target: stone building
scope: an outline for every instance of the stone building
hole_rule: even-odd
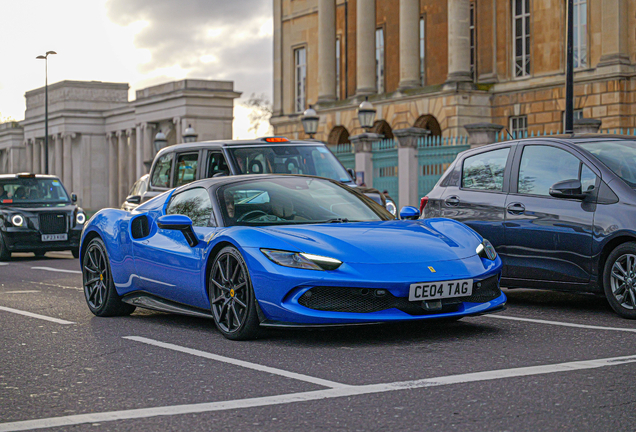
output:
[[[347,142],[348,136],[362,133],[355,109],[367,96],[377,109],[377,119],[373,131],[391,138],[394,130],[415,127],[427,128],[434,135],[452,136],[466,135],[465,124],[492,123],[508,128],[511,132],[545,133],[563,131],[564,91],[566,56],[566,1],[559,0],[274,0],[274,114],[271,120],[276,134],[303,138],[299,115],[311,104],[321,117],[317,138],[332,144]],[[575,116],[601,120],[603,129],[636,128],[636,2],[629,0],[574,0],[575,112]]]
[[[134,101],[128,101],[129,84],[123,83],[64,81],[49,85],[49,173],[60,176],[67,189],[77,194],[81,205],[87,210],[97,210],[106,206],[119,207],[127,195],[132,184],[147,171],[155,153],[154,137],[160,130],[166,135],[169,145],[182,142],[183,131],[190,125],[197,131],[199,140],[232,139],[233,100],[241,95],[233,89],[233,82],[185,79],[138,90]],[[25,171],[44,174],[44,87],[26,93],[26,109],[24,121],[0,124],[0,173]]]

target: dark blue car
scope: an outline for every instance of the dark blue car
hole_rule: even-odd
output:
[[[465,223],[492,242],[504,263],[502,285],[510,288],[521,287],[604,293],[612,308],[623,317],[636,320],[636,140],[608,135],[569,135],[562,137],[538,138],[500,143],[469,150],[460,154],[428,195],[422,199],[423,218],[448,217]]]

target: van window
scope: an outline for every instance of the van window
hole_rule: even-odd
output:
[[[211,178],[217,176],[229,176],[229,169],[227,164],[225,158],[222,153],[218,152],[214,152],[208,154],[207,174],[206,178]]]
[[[196,153],[192,153],[180,154],[177,158],[175,187],[181,186],[196,180],[197,169],[198,161],[198,152]]]
[[[503,191],[503,181],[505,168],[510,148],[509,147],[482,153],[466,158],[463,163],[462,182],[462,187],[468,189],[472,189],[492,191]]]
[[[155,165],[152,176],[152,185],[158,187],[162,187],[166,188],[170,187],[170,177],[174,155],[173,153],[168,153],[168,154],[161,156]]]

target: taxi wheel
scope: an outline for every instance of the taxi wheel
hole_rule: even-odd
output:
[[[11,253],[6,247],[2,234],[0,232],[0,261],[9,261],[11,258]]]

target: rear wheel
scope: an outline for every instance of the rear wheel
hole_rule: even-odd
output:
[[[3,235],[0,232],[0,261],[9,261],[11,258],[11,252],[8,250],[4,241]]]
[[[209,285],[211,308],[217,328],[226,338],[234,340],[246,340],[256,338],[258,333],[259,323],[256,308],[256,301],[253,291],[247,267],[239,251],[231,245],[221,250],[215,259],[209,274]]]
[[[124,303],[119,296],[116,291],[105,246],[101,238],[96,237],[89,242],[84,256],[82,262],[82,269],[85,299],[89,308],[94,315],[102,317],[130,315],[135,310],[135,306]]]
[[[605,295],[611,307],[616,313],[625,318],[632,319],[636,319],[636,242],[629,242],[621,245],[614,249],[610,254],[605,265],[603,277],[603,282]]]

